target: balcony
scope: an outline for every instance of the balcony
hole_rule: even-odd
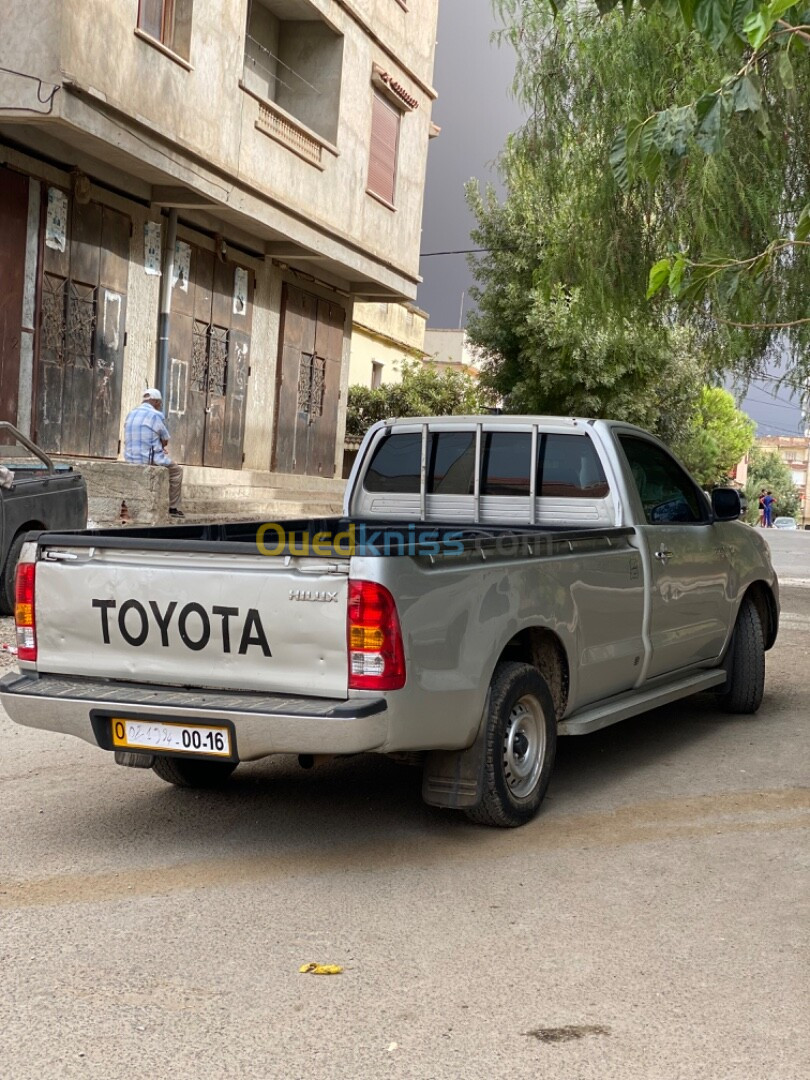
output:
[[[254,0],[249,7],[241,87],[260,102],[256,127],[316,166],[320,166],[324,144],[331,150],[337,139],[342,77],[343,37],[324,21],[317,9],[306,0]]]

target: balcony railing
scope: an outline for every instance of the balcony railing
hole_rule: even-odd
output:
[[[282,110],[272,102],[258,101],[259,109],[255,127],[283,144],[314,165],[322,168],[322,144],[303,127],[298,125]]]

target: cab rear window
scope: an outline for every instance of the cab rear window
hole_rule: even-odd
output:
[[[537,476],[536,489],[538,496],[557,498],[604,498],[609,492],[606,476],[592,443],[587,435],[575,434],[539,433],[536,466]],[[490,431],[482,434],[480,494],[484,496],[528,497],[531,489],[531,434],[526,432]],[[428,436],[426,489],[428,494],[468,496],[474,494],[475,431],[430,432]],[[380,442],[369,465],[364,482],[365,489],[370,493],[419,494],[421,451],[421,432],[391,434]]]

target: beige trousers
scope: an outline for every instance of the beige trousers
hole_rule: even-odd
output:
[[[169,509],[180,509],[182,481],[182,467],[176,464],[171,464],[167,466],[169,474]]]

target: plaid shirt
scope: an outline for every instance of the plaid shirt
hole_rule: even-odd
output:
[[[162,414],[146,401],[129,413],[125,419],[124,440],[124,457],[126,462],[141,464],[170,465],[172,461],[163,448],[162,441],[167,441],[170,436]]]

